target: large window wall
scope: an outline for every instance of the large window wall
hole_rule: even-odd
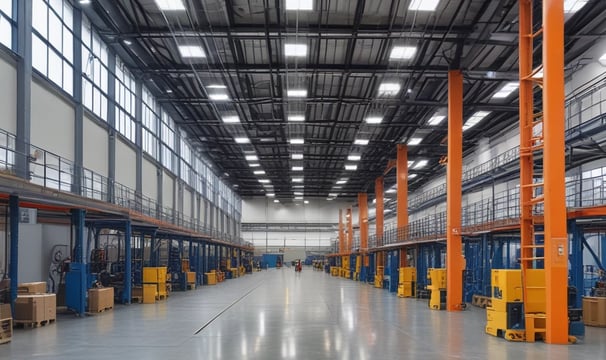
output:
[[[167,109],[161,108],[149,88],[142,83],[142,98],[137,100],[136,91],[137,81],[123,61],[112,52],[86,17],[82,16],[82,23],[75,23],[74,11],[69,0],[32,0],[32,36],[33,68],[42,76],[71,96],[74,92],[74,51],[80,45],[82,52],[82,105],[89,110],[87,117],[95,120],[106,127],[113,126],[122,137],[122,141],[130,142],[133,147],[137,144],[137,126],[141,126],[141,147],[150,162],[172,174],[176,179],[175,186],[189,187],[191,191],[181,192],[207,201],[201,203],[187,200],[176,203],[193,205],[183,210],[185,217],[201,215],[200,221],[220,232],[222,224],[240,223],[241,202],[239,197],[213,173],[211,164],[188,139],[186,132],[179,128]],[[45,171],[44,185],[72,192],[74,165],[71,159],[62,159],[69,171],[64,171],[60,164],[34,163],[30,166],[43,166]],[[93,198],[111,200],[110,181],[85,167],[80,194]],[[11,50],[16,32],[16,23],[12,18],[14,11],[12,1],[0,0],[0,43]],[[14,161],[15,136],[2,128],[0,166],[9,167]],[[135,194],[134,190],[116,183],[122,193]],[[238,229],[225,225],[222,231],[237,235]],[[38,149],[45,159],[58,157],[42,149]],[[75,38],[73,32],[75,26],[81,26],[81,39]],[[115,111],[115,122],[109,122],[109,108]],[[141,114],[136,113],[136,102],[141,101]],[[61,172],[61,176],[55,176],[52,171]],[[210,221],[210,213],[214,214],[212,225]],[[200,206],[200,210],[191,212],[196,206]],[[55,177],[61,180],[46,179]]]

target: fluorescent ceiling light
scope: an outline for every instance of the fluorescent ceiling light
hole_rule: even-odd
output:
[[[302,189],[306,186],[302,185],[293,185],[292,187],[295,189]]]
[[[333,198],[326,198],[327,201],[332,201],[335,199]]]
[[[302,196],[305,194],[302,192],[294,192],[294,195],[297,196]]]
[[[428,125],[432,126],[436,126],[440,124],[446,117],[447,116],[441,115],[435,115],[428,120]]]
[[[226,94],[217,93],[215,94],[209,94],[209,98],[214,101],[225,101],[229,100],[229,96]]]
[[[396,193],[397,191],[396,189],[392,188],[385,191],[387,193]]]
[[[413,137],[412,139],[411,137],[407,143],[407,145],[413,146],[418,145],[422,142],[422,138]]]
[[[342,186],[334,186],[333,185],[332,190],[340,190],[344,187]]]
[[[314,0],[285,0],[285,6],[286,10],[298,10],[309,11],[313,10],[313,4]]]
[[[303,197],[301,196],[296,196],[295,195],[294,200],[303,200]]]
[[[390,54],[389,58],[392,60],[402,60],[409,59],[413,58],[417,51],[416,47],[406,46],[394,46],[391,51]]]
[[[401,85],[397,83],[381,83],[378,90],[379,94],[379,96],[395,96],[399,93],[401,89]]]
[[[338,185],[346,184],[347,182],[347,180],[340,180],[335,183]]]
[[[178,47],[180,54],[182,58],[205,58],[206,56],[204,49],[201,46],[197,45],[179,45]]]
[[[340,194],[336,193],[330,193],[328,194],[330,197],[334,197],[333,198],[338,196]]]
[[[234,139],[236,143],[241,144],[251,143],[249,142],[251,141],[247,138],[243,137],[239,137]]]
[[[223,116],[222,119],[224,123],[239,123],[240,121],[239,117],[237,116]]]
[[[273,202],[276,203],[280,203],[280,202],[278,199],[274,199]]]
[[[355,139],[354,144],[357,145],[361,145],[363,146],[368,145],[369,141],[368,139]]]
[[[254,168],[255,167],[260,167],[260,164],[258,163],[250,163],[249,166]]]
[[[415,174],[409,174],[408,177],[409,179],[413,179],[417,177],[419,175]]]
[[[299,177],[295,177],[297,178],[292,178],[292,182],[303,182],[303,178]]]
[[[213,84],[208,86],[205,88],[214,89],[224,89],[228,88],[224,85],[217,84]]]
[[[420,169],[424,167],[428,164],[428,160],[421,160],[416,163],[416,165],[412,168],[415,169]]]
[[[304,200],[304,204],[309,204],[309,201],[308,200]]]
[[[564,12],[567,13],[574,13],[578,11],[586,5],[589,1],[590,0],[565,0],[564,3]]]
[[[303,166],[293,166],[292,169],[292,171],[303,171],[304,167],[303,169]]]
[[[91,3],[91,0],[80,0],[79,3],[83,5],[87,5]]]
[[[285,56],[288,57],[305,57],[307,54],[307,45],[305,44],[285,44],[284,48]]]
[[[352,161],[359,161],[361,160],[361,156],[359,155],[349,155],[347,158],[347,160]]]
[[[300,145],[304,144],[304,139],[300,138],[294,138],[289,140],[290,144],[295,145]]]
[[[600,57],[598,61],[603,65],[606,66],[606,53],[604,54]]]
[[[465,123],[463,127],[463,131],[465,131],[475,126],[487,116],[492,112],[486,111],[479,111],[475,113],[474,113]]]
[[[305,116],[303,115],[289,115],[288,117],[288,121],[299,122],[305,121]]]
[[[302,154],[292,154],[292,159],[295,160],[302,160],[304,157],[304,155]]]
[[[409,7],[409,10],[418,11],[435,11],[439,2],[439,0],[412,0]]]
[[[155,0],[156,3],[159,9],[163,11],[185,11],[186,9],[182,1],[183,0]]]
[[[506,84],[505,84],[500,90],[491,97],[494,99],[504,99],[508,97],[519,88],[519,82],[510,82]]]
[[[126,39],[122,42],[124,42],[124,44],[129,46],[132,45],[132,41],[127,39]]]
[[[288,90],[287,92],[287,96],[290,97],[297,97],[302,98],[307,96],[307,90],[303,89],[295,89],[291,90]]]
[[[265,175],[265,171],[263,170],[257,170],[253,172],[255,173],[253,174],[258,175]]]
[[[411,166],[414,162],[415,161],[407,161],[407,167],[410,168]]]
[[[259,179],[258,181],[263,184],[267,184],[271,182],[270,181],[269,179]]]
[[[246,155],[245,158],[248,161],[258,161],[258,156],[256,155]]]
[[[275,193],[267,193],[266,196],[269,197],[274,197],[275,195]]]
[[[365,119],[365,121],[366,123],[371,124],[379,124],[382,122],[383,118],[384,117],[376,116],[370,116]]]
[[[346,164],[345,166],[345,170],[352,171],[358,170],[357,169],[357,165]]]

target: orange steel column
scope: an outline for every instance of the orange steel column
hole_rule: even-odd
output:
[[[368,233],[369,229],[368,218],[368,197],[366,193],[358,193],[359,222],[360,240],[360,247],[362,252],[363,260],[363,265],[366,266],[368,265],[368,256],[364,254],[368,251]]]
[[[348,222],[348,228],[347,245],[346,252],[351,252],[353,248],[353,220],[352,209],[351,207],[347,209],[347,215],[346,215]]]
[[[462,286],[463,257],[462,256],[461,223],[462,179],[462,150],[463,102],[463,78],[460,70],[450,70],[448,76],[448,152],[447,175],[447,272],[447,310],[452,311],[462,310],[461,305],[463,303]]]
[[[381,247],[383,244],[384,220],[384,179],[382,176],[375,179],[375,195],[376,201],[375,205],[376,209],[376,227],[375,231],[376,235],[376,247]],[[383,266],[383,259],[381,250],[377,253],[376,251],[375,266]]]
[[[342,209],[339,209],[339,223],[338,227],[339,243],[339,253],[341,253],[341,254],[345,252],[345,238],[343,222],[342,215]]]
[[[408,167],[407,146],[403,144],[397,144],[397,165],[396,169],[397,173],[397,222],[398,240],[404,241],[407,239],[408,229],[407,227],[408,223]],[[400,266],[406,266],[406,249],[404,248],[400,250]]]
[[[567,296],[568,240],[566,221],[565,186],[565,175],[564,104],[565,100],[564,79],[564,0],[543,0],[543,47],[544,85],[543,89],[544,131],[544,194],[545,247],[546,296],[547,300],[546,315],[546,342],[556,344],[568,344]]]

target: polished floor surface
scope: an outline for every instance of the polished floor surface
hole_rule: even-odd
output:
[[[11,343],[0,346],[0,359],[201,359],[492,359],[606,359],[606,329],[588,327],[582,344],[559,346],[542,344],[512,343],[484,334],[484,311],[475,308],[459,313],[428,310],[425,301],[399,298],[369,285],[333,277],[306,267],[300,275],[287,268],[279,270],[268,270],[193,291],[173,294],[168,300],[151,305],[117,306],[113,311],[84,318],[62,315],[55,324],[36,329],[17,329]]]

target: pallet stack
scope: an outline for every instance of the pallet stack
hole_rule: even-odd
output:
[[[167,299],[167,267],[143,267],[143,285],[142,294],[144,303],[153,303],[157,300]]]
[[[88,309],[89,313],[98,313],[106,311],[113,309],[114,305],[114,287],[108,287],[106,288],[94,288],[88,290]]]
[[[18,285],[18,296],[15,302],[15,316],[13,320],[13,324],[33,327],[39,327],[56,321],[56,295],[52,294],[46,293],[46,282],[31,282],[29,283],[22,283]]]
[[[13,321],[12,317],[10,304],[0,304],[0,344],[2,344],[10,342],[12,338]]]
[[[416,281],[417,277],[416,268],[412,267],[404,267],[399,269],[399,278],[398,293],[398,297],[416,297]]]

